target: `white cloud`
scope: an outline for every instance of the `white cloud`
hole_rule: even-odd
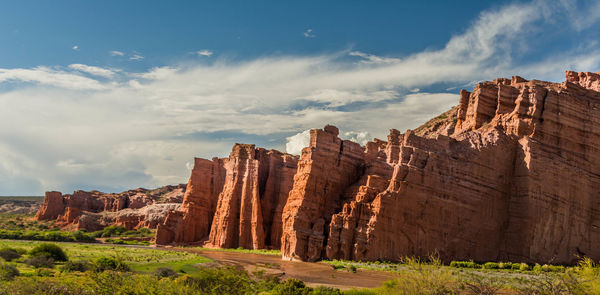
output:
[[[428,93],[433,89],[459,87],[478,81],[519,74],[527,78],[561,80],[565,69],[596,71],[600,65],[600,48],[592,42],[583,49],[579,48],[583,41],[559,55],[553,55],[530,62],[526,60],[513,61],[514,53],[526,50],[544,35],[534,31],[553,17],[540,13],[543,3],[517,4],[482,13],[464,33],[452,37],[445,46],[437,50],[427,50],[400,57],[382,57],[357,51],[308,56],[275,56],[237,62],[218,60],[208,63],[163,66],[136,73],[83,65],[73,65],[66,68],[37,67],[33,68],[0,69],[0,195],[26,187],[38,193],[52,189],[63,190],[103,188],[116,190],[141,186],[155,186],[186,181],[189,171],[184,167],[195,157],[227,156],[232,143],[242,141],[237,135],[219,135],[227,132],[242,135],[249,144],[260,138],[274,138],[264,147],[284,149],[291,153],[299,153],[307,145],[308,129],[319,128],[329,123],[339,127],[344,137],[363,142],[373,137],[384,138],[391,127],[402,130],[415,127],[458,103],[458,88],[450,93]],[[566,28],[572,21],[565,19]]]
[[[114,77],[115,73],[115,72],[111,70],[99,67],[92,66],[81,64],[72,64],[68,66],[70,67],[69,68],[83,72],[88,73],[92,75],[108,78]]]
[[[144,58],[145,57],[140,54],[137,53],[133,54],[130,58],[129,56],[129,60],[133,60],[136,61],[144,59]]]
[[[38,67],[31,69],[23,69],[19,68],[13,69],[4,69],[0,68],[0,83],[8,81],[21,82],[35,83],[49,86],[58,87],[76,90],[78,89],[97,90],[106,89],[103,84],[96,80],[73,73],[58,70],[54,70],[47,67]]]
[[[79,50],[79,47],[76,45],[72,47],[72,50],[76,50],[75,51]]]
[[[209,50],[204,49],[204,50],[197,51],[196,54],[200,56],[204,56],[209,57],[213,55],[213,52]]]
[[[306,38],[315,38],[316,36],[313,32],[313,30],[309,28],[310,29],[307,29],[304,33],[303,31],[303,36]]]
[[[296,134],[292,136],[286,138],[286,152],[290,154],[296,155],[300,154],[303,148],[308,146],[310,142],[310,129],[309,129]]]
[[[368,132],[367,132],[347,131],[349,132],[344,132],[341,134],[341,138],[348,140],[350,140],[358,143],[364,146],[367,142],[372,140],[373,139]]]
[[[396,63],[401,61],[401,59],[395,58],[380,57],[375,55],[365,53],[358,51],[352,51],[348,53],[348,55],[353,56],[355,56],[363,58],[362,63],[387,64],[385,63]]]
[[[124,53],[120,51],[114,50],[113,50],[108,53],[112,56],[124,56]]]

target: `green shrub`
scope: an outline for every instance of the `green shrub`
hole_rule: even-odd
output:
[[[524,271],[531,270],[531,268],[528,264],[524,263],[521,263],[520,266],[519,270]]]
[[[254,282],[249,276],[247,272],[230,267],[223,268],[202,268],[193,276],[183,275],[172,281],[176,284],[181,284],[190,288],[191,288],[200,294],[244,294],[253,288]],[[264,291],[268,291],[271,289],[264,289]],[[265,286],[273,286],[268,284]]]
[[[499,264],[494,262],[487,262],[482,266],[486,269],[499,269]]]
[[[69,272],[73,272],[75,271],[80,272],[84,272],[90,269],[90,262],[86,260],[78,260],[76,261],[69,261],[65,263],[61,269],[62,271]]]
[[[53,268],[55,263],[54,264],[54,259],[50,257],[42,255],[38,256],[35,256],[26,260],[25,261],[26,264],[31,266],[35,268]]]
[[[335,288],[323,286],[320,286],[313,288],[311,293],[308,294],[315,295],[340,295],[342,294],[340,290]]]
[[[352,265],[350,265],[349,268],[350,271],[354,273],[358,272],[357,271],[357,270],[356,266]]]
[[[305,295],[311,293],[312,289],[308,287],[301,281],[297,279],[286,279],[283,283],[276,286],[271,292],[271,294],[276,295]]]
[[[93,267],[94,271],[98,272],[102,272],[107,270],[120,271],[129,271],[130,267],[124,262],[120,259],[109,257],[100,257],[95,260],[94,263]]]
[[[1,264],[0,265],[0,280],[5,281],[11,280],[20,275],[20,274],[17,268],[13,265],[5,263]]]
[[[451,267],[460,268],[480,268],[480,265],[472,261],[452,261],[450,264]]]
[[[111,225],[112,226],[108,226],[103,229],[102,237],[108,237],[117,236],[125,232],[126,230],[127,229],[123,226],[119,226]]]
[[[20,258],[22,255],[15,249],[6,247],[1,249],[0,250],[0,258],[4,259],[6,261],[12,261],[12,260]]]
[[[167,277],[175,277],[179,275],[171,268],[167,267],[158,267],[160,268],[156,268],[153,273],[156,277],[162,278]]]
[[[32,256],[45,256],[51,258],[56,261],[67,261],[68,257],[59,245],[48,243],[43,243],[34,247],[29,253]]]
[[[51,270],[47,268],[37,268],[35,271],[35,275],[41,277],[50,277],[54,275],[54,272]]]

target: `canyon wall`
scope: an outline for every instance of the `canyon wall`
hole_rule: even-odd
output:
[[[229,158],[210,161],[197,159],[182,209],[173,211],[157,231],[157,241],[163,244],[201,242],[214,247],[280,248],[284,259],[312,261],[324,258],[363,260],[398,260],[406,256],[427,256],[436,252],[443,260],[460,259],[466,260],[571,263],[584,255],[600,260],[600,248],[595,247],[600,239],[600,74],[568,72],[564,84],[514,78],[478,83],[471,93],[463,89],[457,106],[412,131],[390,130],[387,141],[376,139],[364,146],[338,138],[338,129],[330,125],[310,131],[310,145],[302,150],[301,158],[236,143]]]
[[[46,192],[43,202],[35,216],[35,220],[56,220],[56,225],[62,227],[73,227],[77,229],[85,229],[90,231],[97,230],[109,225],[121,225],[129,229],[136,229],[141,227],[154,228],[163,223],[168,212],[174,209],[178,209],[181,204],[185,190],[185,185],[167,186],[152,190],[140,189],[131,190],[116,194],[109,194],[96,191],[87,192],[79,190],[71,194],[63,194],[59,192]]]
[[[287,197],[292,186],[297,164],[297,157],[272,150],[268,150],[245,144],[235,144],[229,158],[208,160],[196,158],[195,162],[181,209],[169,212],[165,222],[157,228],[156,244],[180,244],[206,242],[208,246],[230,248],[244,247],[248,249],[279,248],[282,229],[281,216]]]

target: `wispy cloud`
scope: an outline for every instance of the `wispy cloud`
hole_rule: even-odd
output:
[[[114,77],[115,73],[113,70],[111,70],[99,67],[86,65],[82,64],[70,64],[69,68],[82,72],[88,73],[92,75],[108,78]]]
[[[114,50],[110,51],[109,50],[109,54],[112,56],[124,56],[125,53],[120,51]]]
[[[315,38],[316,36],[313,32],[313,30],[309,28],[310,29],[307,29],[304,33],[303,31],[303,36],[307,38]]]
[[[144,59],[144,56],[140,55],[142,54],[134,53],[130,58],[129,56],[129,60],[133,60],[136,61]]]
[[[388,56],[384,57],[357,51],[307,56],[270,56],[239,62],[219,60],[182,65],[171,65],[134,73],[79,64],[63,68],[36,67],[28,69],[0,69],[0,127],[0,162],[0,194],[6,194],[25,186],[37,193],[47,189],[70,190],[77,188],[120,189],[141,186],[154,186],[185,181],[188,172],[184,165],[194,157],[226,156],[233,142],[244,140],[271,148],[287,149],[297,153],[306,142],[306,130],[330,123],[339,127],[343,136],[363,142],[372,136],[384,138],[389,128],[405,129],[413,128],[458,103],[458,90],[435,92],[431,89],[460,87],[476,81],[517,74],[532,78],[561,81],[564,69],[597,71],[600,66],[600,47],[593,42],[583,50],[579,47],[585,40],[562,52],[531,60],[515,60],[515,52],[536,52],[535,43],[545,36],[535,30],[546,25],[563,26],[569,32],[577,30],[570,18],[552,18],[565,11],[540,2],[513,4],[482,13],[464,33],[453,36],[444,47],[437,50],[427,50],[400,57]]]
[[[72,50],[78,51],[79,50],[79,46],[78,45],[74,45],[72,48]]]
[[[212,56],[214,52],[206,49],[198,51],[195,53],[200,56],[204,56],[208,57]]]
[[[23,69],[19,68],[13,69],[0,69],[0,83],[8,81],[17,82],[24,82],[37,84],[41,85],[61,88],[75,90],[100,90],[105,89],[105,85],[94,79],[82,76],[76,73],[68,72],[60,70],[56,70],[46,67],[37,67],[32,69]]]

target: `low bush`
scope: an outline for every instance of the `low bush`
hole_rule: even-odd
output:
[[[100,257],[95,260],[93,266],[93,270],[97,272],[101,272],[109,270],[116,271],[128,271],[131,269],[130,268],[125,262],[118,258],[108,257]]]
[[[450,264],[451,267],[460,268],[480,268],[482,267],[478,264],[472,261],[452,261]]]
[[[26,264],[31,266],[35,268],[53,268],[55,263],[53,258],[42,255],[38,256],[35,256],[26,260],[25,261]]]
[[[86,233],[79,231],[72,232],[66,231],[62,231],[55,229],[47,231],[38,231],[28,230],[24,231],[20,230],[0,230],[0,239],[26,240],[47,241],[79,242],[96,242],[95,238]]]
[[[17,268],[13,265],[5,263],[1,264],[0,265],[0,280],[4,281],[13,280],[15,277],[20,275],[20,274]]]
[[[17,259],[21,257],[22,256],[19,252],[18,250],[11,248],[6,247],[0,249],[0,258],[4,259],[4,260],[9,262],[15,259]]]
[[[34,247],[29,253],[29,255],[34,256],[45,256],[51,258],[56,261],[67,261],[68,257],[59,245],[48,243],[43,243]]]
[[[125,232],[126,232],[126,228],[123,226],[118,226],[113,225],[105,227],[103,230],[97,231],[92,233],[92,237],[98,238],[99,237],[108,237],[119,236]]]
[[[311,295],[341,295],[342,293],[340,290],[335,288],[323,286],[319,286],[312,289]]]
[[[175,272],[172,268],[166,267],[158,267],[160,268],[156,268],[153,273],[156,277],[162,278],[169,277],[174,277],[178,276],[177,272]]]
[[[531,270],[531,268],[528,264],[524,263],[521,263],[519,269],[520,271],[524,271]]]
[[[308,287],[301,281],[297,279],[288,279],[283,282],[279,284],[272,289],[271,294],[276,295],[306,295],[311,294],[312,289]]]
[[[499,263],[493,262],[486,262],[483,266],[484,269],[499,269]]]
[[[67,272],[76,272],[74,271],[80,272],[84,272],[90,269],[91,267],[90,262],[86,260],[79,260],[77,261],[69,261],[64,264],[61,270]]]

